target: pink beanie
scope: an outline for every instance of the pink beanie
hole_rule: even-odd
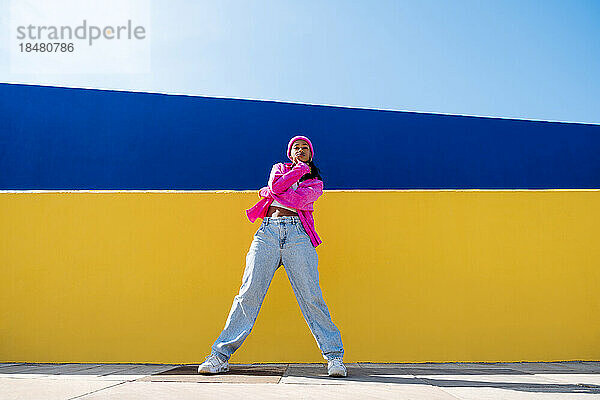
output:
[[[299,135],[294,137],[289,141],[287,151],[287,155],[290,160],[292,160],[291,156],[291,152],[293,143],[297,140],[304,140],[308,143],[311,153],[311,159],[314,158],[314,153],[313,146],[311,142],[308,138],[304,136]]]

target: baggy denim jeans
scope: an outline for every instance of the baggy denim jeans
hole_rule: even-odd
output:
[[[246,258],[246,264],[239,293],[235,297],[223,330],[212,346],[212,351],[223,361],[228,360],[251,332],[266,294],[276,270],[283,264],[302,313],[325,359],[342,358],[344,352],[340,332],[333,322],[319,286],[318,259],[317,253],[297,216],[287,216],[283,217],[265,217],[254,237]]]

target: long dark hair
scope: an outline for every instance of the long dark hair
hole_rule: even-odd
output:
[[[299,181],[303,181],[309,179],[315,178],[320,180],[323,181],[322,177],[321,177],[319,168],[315,165],[313,161],[312,160],[305,163],[310,166],[311,170],[310,172],[302,176]]]

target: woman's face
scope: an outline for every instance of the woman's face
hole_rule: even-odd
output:
[[[293,158],[297,157],[301,161],[306,163],[311,160],[312,155],[310,151],[310,147],[306,141],[301,139],[297,139],[299,140],[294,141],[293,146],[292,144],[291,154]]]

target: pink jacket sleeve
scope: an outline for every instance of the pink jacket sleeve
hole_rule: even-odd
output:
[[[272,197],[286,206],[301,210],[312,210],[312,204],[323,194],[323,182],[317,179],[309,179],[298,183],[298,188],[295,190],[290,187],[285,192],[277,194],[272,191],[269,187],[262,188],[259,192],[260,195],[264,197]]]
[[[274,164],[269,177],[268,185],[272,192],[276,194],[282,193],[292,186],[292,184],[299,180],[304,175],[310,172],[310,168],[306,163],[300,162],[289,171],[284,173],[282,163]]]

